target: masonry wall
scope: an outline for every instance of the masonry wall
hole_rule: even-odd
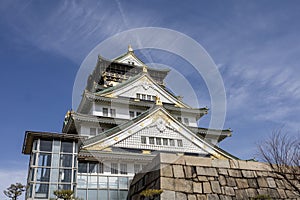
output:
[[[248,199],[252,199],[261,195],[266,195],[274,199],[300,199],[300,197],[287,183],[283,178],[271,171],[269,167],[262,163],[250,161],[227,160],[195,157],[191,156],[178,156],[174,154],[159,154],[153,161],[144,172],[136,175],[131,184],[128,196],[128,200],[138,200],[142,199],[140,192],[147,189],[160,189],[164,191],[155,199],[168,200],[199,200],[210,199],[215,200]]]

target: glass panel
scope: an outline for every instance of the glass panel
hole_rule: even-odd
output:
[[[184,118],[184,123],[187,125],[189,125],[189,119],[188,118]]]
[[[104,170],[104,168],[103,163],[99,163],[99,172],[97,172],[102,174]]]
[[[149,144],[154,144],[154,137],[149,137]]]
[[[59,173],[59,169],[57,168],[53,169],[51,169],[51,175],[50,182],[58,182]]]
[[[78,182],[78,188],[86,188],[87,186],[87,176],[83,175],[78,175],[77,184]]]
[[[49,184],[36,184],[35,191],[35,197],[38,198],[48,198],[48,196]]]
[[[127,164],[125,164],[121,163],[120,166],[120,174],[127,174]]]
[[[130,119],[134,118],[134,114],[135,116],[134,112],[135,111],[129,111]]]
[[[108,116],[108,108],[103,108],[103,116]]]
[[[32,197],[33,186],[31,183],[27,189],[27,193],[28,197]]]
[[[58,184],[58,189],[61,190],[71,190],[71,185],[69,184],[60,184],[59,186]]]
[[[37,153],[33,153],[31,158],[32,160],[32,165],[36,165],[36,159]]]
[[[78,162],[78,173],[87,173],[87,163],[85,162]]]
[[[145,136],[141,136],[141,142],[142,144],[146,144],[146,137]]]
[[[50,187],[50,196],[49,194],[50,198],[55,198],[55,194],[54,196],[53,192],[58,189],[56,184],[54,185],[55,184],[51,184]]]
[[[88,179],[89,177],[88,182],[88,188],[97,188],[97,176],[89,176]]]
[[[60,165],[62,166],[60,167],[72,167],[72,155],[66,154],[62,154],[61,156],[61,160],[59,161],[61,161]]]
[[[76,179],[77,173],[75,169],[73,172],[73,183],[76,183],[77,177]]]
[[[116,190],[110,190],[109,193],[110,196],[109,197],[110,200],[119,200],[118,197],[118,191]]]
[[[89,163],[89,173],[97,173],[97,169],[98,163]]]
[[[106,190],[98,190],[98,200],[108,200],[108,191]]]
[[[127,198],[128,191],[126,191],[122,190],[124,191],[119,191],[119,200],[126,200]]]
[[[42,140],[40,140],[40,151],[46,151],[51,152],[52,150],[52,141]]]
[[[97,198],[97,190],[88,190],[88,199],[91,200],[96,200]]]
[[[109,188],[117,189],[118,187],[118,177],[109,177]]]
[[[163,145],[168,145],[168,139],[167,138],[163,138]]]
[[[60,151],[60,141],[56,140],[54,140],[53,145],[53,153],[59,153]]]
[[[59,158],[59,154],[52,154],[52,167],[56,168],[57,167],[58,169],[59,165],[59,161],[60,159]]]
[[[122,189],[128,189],[128,177],[119,177],[119,188]]]
[[[71,182],[71,180],[72,170],[70,169],[61,169],[60,171],[60,175],[59,182]]]
[[[111,117],[116,117],[116,109],[110,109],[110,113]]]
[[[156,138],[156,143],[157,145],[161,145],[162,143],[161,142],[161,138]]]
[[[107,182],[108,184],[107,180],[107,177],[99,177],[99,188],[107,188]]]
[[[178,147],[183,147],[183,143],[182,140],[177,140],[177,143]]]
[[[118,163],[111,163],[111,174],[118,174]]]
[[[47,153],[40,153],[39,155],[38,162],[38,166],[51,166],[51,154]]]
[[[80,199],[85,200],[88,198],[86,197],[87,191],[86,190],[78,189],[77,192],[77,197]]]
[[[38,140],[34,140],[33,143],[32,151],[33,150],[37,150],[37,146]]]
[[[37,181],[44,182],[49,182],[50,178],[50,169],[48,168],[37,168]]]
[[[63,141],[61,143],[61,152],[69,153],[73,153],[73,142],[69,142]]]
[[[171,146],[175,146],[175,142],[174,139],[169,139],[170,145]]]

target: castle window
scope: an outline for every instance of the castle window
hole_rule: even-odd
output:
[[[136,96],[137,99],[140,99],[141,98],[141,94],[137,93]]]
[[[158,145],[162,145],[161,140],[161,138],[156,138],[156,144]]]
[[[155,144],[154,141],[154,137],[149,137],[149,144]]]
[[[91,136],[95,136],[96,134],[96,128],[90,128],[90,134]]]
[[[99,173],[101,173],[101,175],[104,171],[104,164],[103,163],[99,163]]]
[[[182,122],[182,118],[181,117],[177,117],[178,121]]]
[[[118,174],[118,163],[111,163],[111,174]]]
[[[145,100],[146,100],[146,94],[142,94],[142,99]]]
[[[136,116],[139,116],[141,113],[142,112],[136,112]]]
[[[141,142],[142,144],[146,144],[146,137],[145,136],[141,136]]]
[[[79,162],[78,165],[78,173],[87,173],[87,163],[85,162]]]
[[[120,166],[120,174],[127,174],[127,164],[121,163]]]
[[[40,151],[45,151],[52,152],[52,141],[48,140],[50,141],[46,140],[40,140]]]
[[[167,138],[163,138],[163,145],[166,145],[167,147],[168,143],[168,139]]]
[[[110,109],[110,113],[111,117],[116,117],[116,109]]]
[[[169,139],[170,146],[175,146],[175,142],[174,139]]]
[[[147,100],[151,101],[152,99],[151,98],[152,96],[151,95],[147,95]]]
[[[103,116],[106,116],[107,118],[108,114],[108,108],[104,108],[102,109],[103,113]]]
[[[189,119],[188,118],[184,118],[184,124],[189,125]]]
[[[130,120],[131,118],[132,120],[135,116],[134,111],[129,111]]]
[[[136,173],[140,172],[141,168],[141,165],[139,164],[134,164],[134,173]]]
[[[183,147],[183,141],[181,140],[177,140],[177,146],[179,147]]]

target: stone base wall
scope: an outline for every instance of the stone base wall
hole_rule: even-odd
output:
[[[290,187],[286,181],[282,177],[271,171],[268,165],[258,162],[251,161],[229,160],[205,158],[189,156],[180,156],[173,154],[159,154],[145,170],[144,172],[136,175],[131,184],[128,196],[128,200],[133,200],[148,199],[141,197],[140,192],[147,189],[160,189],[164,191],[154,199],[165,200],[195,200],[210,199],[214,200],[249,199],[254,199],[261,195],[267,196],[271,199],[300,199],[299,194]]]

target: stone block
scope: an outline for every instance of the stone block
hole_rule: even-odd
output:
[[[192,193],[193,189],[193,181],[191,181],[183,179],[175,179],[174,184],[175,182],[175,191],[185,192],[190,193]]]
[[[183,193],[179,192],[176,191],[175,194],[175,199],[178,200],[187,200],[187,195]]]
[[[221,194],[221,190],[220,185],[218,181],[211,181],[210,184],[211,184],[211,188],[213,192],[214,193]]]
[[[193,193],[202,193],[202,183],[193,182]]]
[[[163,190],[162,194],[160,196],[160,200],[175,200],[176,199],[175,195],[175,191]]]
[[[245,190],[241,189],[243,190],[237,190],[235,191],[236,195],[236,199],[245,200],[243,199],[248,199],[248,196]]]
[[[248,188],[249,187],[247,179],[242,179],[238,178],[237,180],[236,178],[237,187],[240,189]]]
[[[208,193],[212,193],[211,187],[209,182],[203,182],[203,193],[207,194]]]
[[[215,179],[215,177],[208,177],[206,178],[210,181],[214,181]]]
[[[210,176],[218,176],[217,170],[215,168],[211,168],[197,167],[196,170],[197,171],[197,175]]]
[[[187,197],[188,195],[188,200],[197,200],[197,196],[193,194],[188,194]]]
[[[221,168],[219,168],[218,171],[219,174],[222,175],[228,175],[228,173],[227,169]]]
[[[255,177],[254,172],[252,171],[246,170],[242,170],[242,173],[243,177],[247,178],[251,178]]]
[[[229,160],[225,159],[212,159],[212,163],[211,161],[212,167],[223,168],[230,168]]]
[[[183,166],[185,174],[185,177],[188,178],[195,178],[197,176],[196,171],[196,167],[194,166]]]
[[[268,191],[267,188],[259,188],[261,189],[257,189],[257,190],[260,196],[261,195],[268,195]]]
[[[252,198],[257,196],[258,194],[257,190],[252,188],[248,188],[247,190],[246,188],[246,192],[248,196],[248,197],[252,197]]]
[[[231,196],[221,195],[219,196],[220,200],[232,200],[232,197]]]
[[[256,179],[258,180],[257,181],[260,188],[264,188],[268,187],[268,186],[267,182],[265,178],[260,177]]]
[[[239,170],[232,169],[228,169],[228,172],[229,176],[233,177],[237,177],[241,178],[242,176],[241,171]]]
[[[192,156],[186,156],[184,157],[186,165],[191,166],[202,166],[211,167],[211,165],[212,159],[210,158],[204,158]]]
[[[207,200],[206,195],[197,195],[197,200],[206,200],[206,198]]]
[[[226,181],[228,186],[232,187],[236,186],[236,184],[235,179],[230,177],[226,177]]]
[[[269,187],[274,188],[276,188],[276,184],[274,179],[269,177],[267,179],[266,177],[267,184],[268,182]]]
[[[208,194],[207,196],[207,200],[219,200],[219,196],[216,194]]]
[[[251,170],[265,171],[269,171],[270,170],[270,166],[264,163],[251,161],[245,161],[239,160],[238,163],[239,163],[239,167],[240,169]]]
[[[225,193],[226,195],[231,196],[235,196],[235,192],[233,188],[231,187],[224,186],[226,187],[224,187]]]
[[[276,199],[278,199],[280,197],[278,191],[277,190],[272,188],[268,188],[268,192],[271,198]]]
[[[175,183],[173,178],[161,177],[160,180],[160,188],[163,190],[170,190],[174,191],[175,189]]]
[[[255,178],[251,179],[248,179],[248,184],[250,188],[258,188],[258,184]]]
[[[286,188],[283,180],[276,179],[275,181],[278,188],[283,189],[285,189]]]
[[[159,155],[160,163],[171,164],[179,164],[184,165],[185,163],[184,156],[180,155],[173,154],[161,153]]]
[[[221,175],[218,177],[220,185],[225,186],[226,184],[226,180],[225,176]]]
[[[184,178],[185,176],[183,169],[183,166],[181,165],[173,165],[173,170],[175,179],[176,178]]]
[[[230,168],[234,169],[235,168],[239,168],[239,164],[238,160],[229,160]]]
[[[202,182],[204,182],[208,181],[208,180],[206,176],[197,176],[198,180]]]
[[[163,177],[173,177],[173,173],[172,166],[167,164],[161,164],[160,176],[161,175]]]

